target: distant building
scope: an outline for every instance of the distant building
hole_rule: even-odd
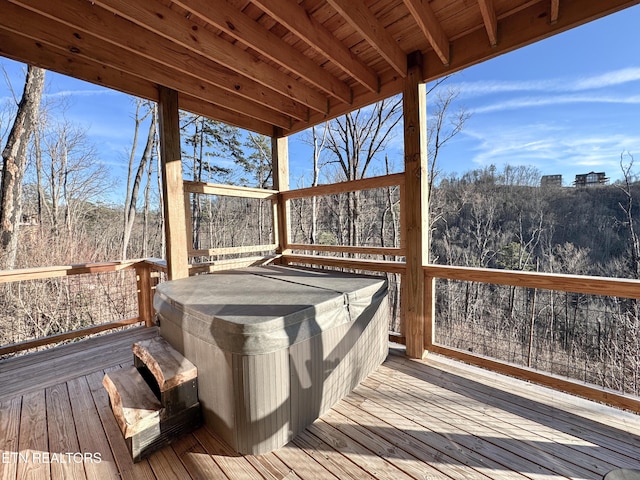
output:
[[[593,171],[586,174],[579,174],[575,176],[574,186],[579,187],[589,187],[594,186],[605,185],[609,182],[609,178],[606,176],[605,172],[593,172]]]
[[[541,187],[561,187],[562,185],[562,175],[558,174],[554,175],[545,175],[541,177]]]

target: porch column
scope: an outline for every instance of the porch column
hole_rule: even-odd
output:
[[[405,327],[406,347],[407,355],[413,358],[421,358],[424,352],[425,312],[425,290],[423,266],[428,262],[428,236],[429,232],[428,217],[427,156],[426,87],[423,81],[421,52],[414,52],[408,56],[408,74],[404,81],[403,98],[405,183],[403,207],[404,211],[404,235],[406,247],[406,273],[402,280],[401,311]]]
[[[272,158],[273,180],[273,188],[280,192],[289,190],[289,170],[288,147],[288,137],[284,135],[281,128],[276,128],[272,140]],[[278,245],[275,253],[282,254],[289,253],[288,245],[289,241],[290,218],[289,209],[289,201],[284,201],[280,195],[274,205],[275,210],[274,217],[274,243]]]
[[[166,256],[169,280],[188,277],[188,266],[186,224],[184,205],[179,118],[178,103],[178,92],[160,85],[158,106],[161,158],[164,220],[164,226],[166,242]]]

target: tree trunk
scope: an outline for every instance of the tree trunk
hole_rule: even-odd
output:
[[[27,162],[28,147],[37,122],[44,84],[45,70],[32,66],[28,67],[23,96],[18,106],[17,114],[6,145],[3,151],[2,189],[0,195],[0,243],[5,253],[2,264],[3,269],[10,269],[15,266],[19,225],[22,213],[22,183]]]
[[[126,219],[125,229],[123,243],[123,259],[127,259],[127,248],[135,220],[136,210],[140,186],[145,169],[150,165],[155,144],[156,130],[156,116],[152,114],[151,122],[149,127],[148,136],[144,151],[136,172],[131,191],[128,204],[125,211]]]

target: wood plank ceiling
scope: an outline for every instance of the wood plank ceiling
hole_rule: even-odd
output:
[[[423,53],[423,77],[428,81],[638,3],[638,0],[253,0],[0,0],[0,55],[45,68],[148,99],[158,100],[157,84],[178,90],[181,108],[267,135],[294,133],[354,109],[400,92],[407,69],[407,56],[416,51]]]

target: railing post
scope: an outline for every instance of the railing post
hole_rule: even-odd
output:
[[[276,128],[272,137],[273,185],[273,189],[280,192],[289,190],[289,172],[288,149],[288,137],[284,136],[282,129]],[[274,243],[277,244],[276,252],[280,254],[290,253],[288,248],[289,240],[290,223],[289,204],[288,200],[283,199],[281,195],[277,195],[274,206]]]
[[[425,290],[424,301],[424,315],[425,319],[424,330],[424,347],[428,352],[432,347],[434,343],[435,327],[435,301],[436,297],[435,284],[435,277],[432,276],[425,272],[424,286]]]
[[[426,88],[423,82],[422,59],[420,52],[415,52],[408,57],[408,72],[404,81],[403,102],[404,130],[404,156],[405,174],[404,203],[400,208],[406,212],[403,216],[406,246],[406,272],[402,280],[401,312],[404,325],[403,331],[406,337],[406,352],[409,357],[422,358],[424,351],[424,293],[424,266],[428,260],[428,208],[427,193]]]
[[[135,264],[135,268],[137,279],[138,303],[138,311],[140,320],[144,322],[146,327],[152,327],[154,324],[153,320],[154,316],[152,286],[150,265],[146,261],[142,261]]]

